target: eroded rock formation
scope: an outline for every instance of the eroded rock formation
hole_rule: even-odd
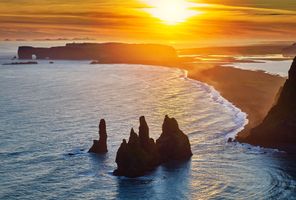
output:
[[[131,177],[135,177],[144,175],[148,171],[154,169],[159,163],[159,157],[155,142],[152,138],[149,138],[149,129],[144,117],[142,116],[140,119],[139,136],[135,133],[133,129],[131,129],[130,135],[128,143],[124,139],[121,145],[117,152],[116,161],[118,168],[114,171],[114,175],[121,176]]]
[[[117,152],[116,158],[116,162],[118,167],[113,173],[118,176],[136,177],[141,176],[155,168],[162,163],[175,160],[188,160],[192,155],[192,154],[188,137],[179,129],[177,121],[173,118],[166,116],[163,125],[163,130],[161,135],[155,144],[153,139],[149,137],[149,128],[144,117],[140,117],[139,135],[136,134],[133,129],[131,129],[129,141],[123,140]]]
[[[106,127],[106,123],[104,119],[101,119],[99,125],[99,140],[93,140],[93,144],[92,146],[89,150],[89,152],[100,154],[108,152],[107,147],[107,136]]]
[[[280,90],[280,94],[275,105],[271,109],[261,124],[250,131],[250,134],[245,137],[237,137],[238,141],[266,147],[276,148],[288,151],[294,151],[295,154],[296,146],[296,57],[289,71],[289,76],[284,85]]]
[[[161,136],[157,139],[156,144],[160,154],[161,160],[163,162],[169,161],[172,160],[185,160],[189,159],[192,155],[190,144],[188,137],[180,130],[176,119],[174,118],[169,118],[166,114],[162,127],[162,132]]]

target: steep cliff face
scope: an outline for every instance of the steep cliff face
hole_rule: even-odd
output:
[[[53,59],[76,60],[98,60],[99,63],[126,63],[149,64],[174,64],[177,60],[177,55],[175,49],[169,46],[164,45],[148,44],[134,44],[112,43],[71,43],[64,46],[53,47],[47,48],[38,48],[27,46],[20,46],[18,50],[18,55],[19,59],[32,59],[33,54],[38,59]]]
[[[296,150],[296,57],[289,71],[289,76],[281,90],[280,94],[276,103],[271,109],[261,124],[251,130],[249,135],[244,138],[237,137],[239,141],[261,146],[266,147],[278,148],[283,150],[292,151]]]

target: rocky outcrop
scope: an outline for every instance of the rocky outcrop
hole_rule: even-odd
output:
[[[177,121],[173,118],[166,116],[163,125],[163,131],[159,139],[155,143],[153,139],[149,137],[149,128],[144,117],[140,117],[139,135],[136,134],[132,128],[131,130],[129,140],[128,142],[124,139],[119,148],[116,157],[117,169],[112,173],[117,176],[136,177],[141,176],[148,172],[152,170],[162,163],[174,160],[185,160],[189,159],[192,155],[189,140],[187,136],[179,129]]]
[[[107,136],[106,127],[106,123],[104,119],[101,119],[99,125],[99,140],[93,140],[93,144],[91,148],[90,147],[89,152],[100,154],[102,154],[108,152],[107,147]]]
[[[250,134],[244,137],[237,137],[238,141],[266,147],[276,148],[288,151],[294,151],[295,154],[296,146],[296,57],[289,71],[289,76],[284,85],[281,89],[280,94],[275,105],[271,109],[261,124],[250,131]]]
[[[76,60],[97,60],[92,64],[103,63],[120,63],[143,64],[173,65],[175,65],[177,61],[177,54],[174,48],[165,45],[147,44],[134,44],[112,43],[69,43],[64,46],[60,46],[47,48],[37,48],[29,46],[20,46],[18,50],[18,55],[19,59],[32,59],[32,57],[36,57],[38,59],[53,59]]]
[[[149,138],[149,129],[144,117],[140,117],[139,137],[132,128],[130,134],[128,143],[124,139],[117,152],[116,158],[116,162],[118,167],[113,173],[118,176],[134,177],[143,176],[146,172],[151,170],[155,168],[159,163],[159,157],[155,142],[152,138]]]
[[[38,62],[34,61],[28,61],[26,62],[17,62],[5,63],[1,65],[27,65],[38,64]]]
[[[173,160],[188,160],[192,155],[192,154],[188,137],[180,130],[176,119],[174,118],[170,118],[166,115],[162,126],[162,132],[161,136],[157,139],[156,143],[160,156],[162,162],[165,162]]]

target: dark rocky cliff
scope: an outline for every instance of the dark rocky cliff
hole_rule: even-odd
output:
[[[124,63],[147,64],[155,64],[172,65],[176,63],[177,59],[177,55],[175,49],[169,46],[164,45],[150,44],[134,44],[112,43],[69,43],[64,46],[60,46],[47,48],[37,48],[29,46],[20,46],[18,50],[18,55],[19,59],[32,59],[32,56],[36,56],[37,59],[52,59],[75,60],[96,60],[100,63]]]
[[[248,143],[265,147],[277,148],[283,150],[291,152],[295,152],[296,148],[296,57],[289,71],[289,76],[284,85],[280,90],[280,94],[275,105],[271,109],[261,124],[250,131],[250,134],[244,137],[237,137],[238,141]]]

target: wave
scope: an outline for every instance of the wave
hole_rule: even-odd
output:
[[[187,80],[191,81],[192,83],[202,87],[202,88],[205,92],[209,93],[211,98],[217,103],[226,108],[234,114],[234,121],[236,125],[233,129],[228,132],[227,132],[225,136],[226,140],[230,138],[234,139],[240,131],[242,131],[247,124],[248,124],[247,114],[243,112],[232,103],[223,97],[214,87],[207,84],[208,83],[200,82],[200,81],[189,78],[188,77],[188,71],[186,70],[182,70],[183,72],[183,77]]]

